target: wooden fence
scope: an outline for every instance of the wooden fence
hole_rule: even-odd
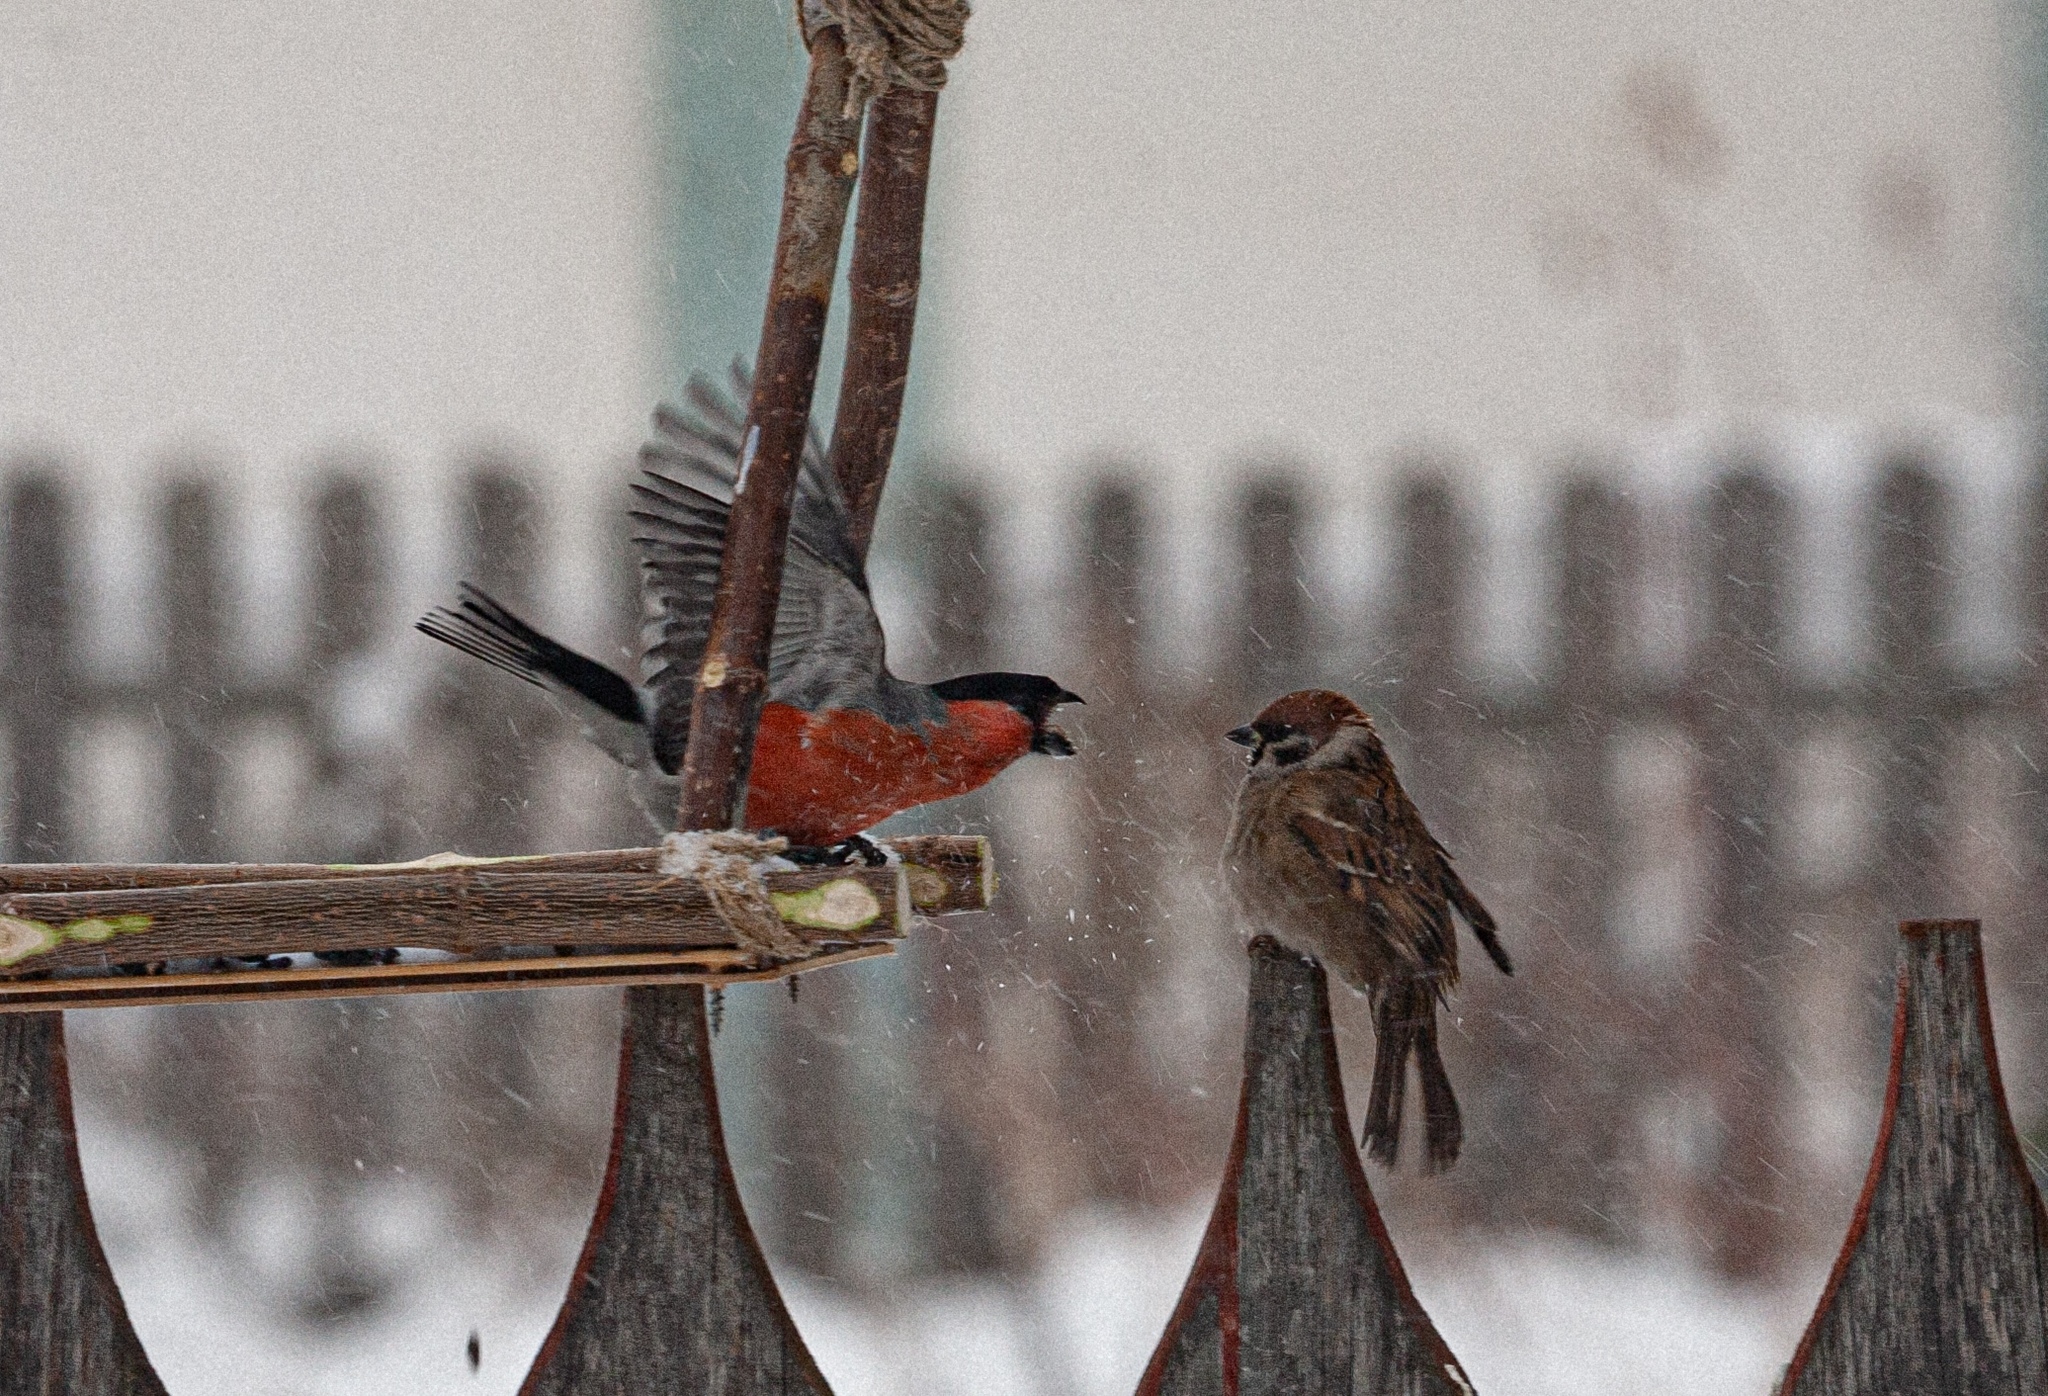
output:
[[[1143,873],[1165,856],[1207,865],[1235,772],[1204,743],[1277,688],[1312,679],[1347,686],[1385,715],[1411,788],[1506,921],[1523,973],[1505,987],[1473,983],[1451,1071],[1468,1089],[1469,1155],[1438,1195],[1453,1220],[1537,1222],[1630,1239],[1675,1183],[1690,1227],[1731,1274],[1773,1270],[1812,1198],[1786,1189],[1802,1172],[1787,1065],[1811,1050],[1794,1026],[1812,979],[1842,959],[1855,997],[1873,922],[1938,904],[1985,826],[2017,852],[2000,908],[2038,905],[2044,812],[2028,788],[2048,713],[2037,655],[2048,558],[2023,559],[2024,652],[1989,673],[1954,660],[1952,498],[1930,469],[1907,459],[1887,466],[1861,515],[1870,652],[1860,671],[1819,680],[1792,650],[1788,580],[1802,569],[1789,494],[1761,470],[1736,469],[1698,496],[1678,535],[1694,584],[1685,663],[1645,665],[1630,643],[1643,592],[1649,523],[1612,473],[1565,485],[1548,536],[1550,651],[1533,678],[1503,685],[1478,667],[1473,516],[1444,482],[1417,478],[1397,493],[1391,587],[1362,624],[1314,600],[1318,500],[1287,479],[1250,480],[1234,519],[1236,563],[1208,608],[1220,618],[1213,675],[1166,675],[1155,621],[1169,524],[1114,478],[1088,496],[1075,523],[1080,582],[1063,593],[1066,663],[1091,699],[1084,761],[1061,770],[1055,832],[1001,840],[1011,896],[982,932],[903,957],[924,1002],[901,1041],[940,1166],[906,1207],[920,1218],[915,1265],[971,1269],[1013,1260],[1041,1221],[1092,1198],[1168,1203],[1214,1186],[1213,1174],[1159,1164],[1224,1134],[1223,1102],[1161,1077],[1157,1004],[1188,989],[1187,957],[1228,942],[1197,896],[1169,894]],[[337,718],[337,689],[420,599],[393,595],[390,528],[367,481],[334,480],[312,496],[306,649],[286,676],[250,682],[231,665],[223,498],[201,482],[170,486],[161,502],[160,664],[118,679],[87,669],[78,530],[87,505],[52,472],[9,480],[0,584],[11,859],[76,857],[78,767],[109,720],[149,732],[163,769],[162,845],[136,855],[234,858],[230,771],[240,732],[262,723],[291,733],[306,766],[299,851],[352,859],[545,848],[548,768],[529,753],[566,737],[517,687],[450,664],[391,752],[365,751]],[[798,1219],[846,1215],[850,1167],[833,1167],[822,1142],[852,1132],[856,1070],[828,1042],[859,990],[818,980],[779,1020],[756,1067],[790,1105],[756,1123],[755,1156],[792,1158],[756,1180],[772,1251],[827,1276],[850,1266],[842,1235]],[[998,562],[1005,542],[978,495],[956,487],[908,503],[945,516],[962,545],[919,562],[932,669],[1056,663],[996,643],[1018,603]],[[246,1018],[193,1009],[168,1027],[139,1099],[209,1167],[202,1210],[224,1208],[254,1149],[230,1102],[197,1098],[176,1083],[233,1067]],[[1644,815],[1615,771],[1619,753],[1644,732],[1678,752],[1680,804],[1697,812],[1659,858],[1695,870],[1678,954],[1646,969],[1631,942]],[[1801,753],[1834,736],[1859,754],[1873,835],[1834,881],[1817,885],[1795,857]],[[305,1146],[347,1188],[349,1147],[388,1124],[395,1064],[371,1050],[378,1032],[340,1009],[339,1043],[366,1050],[309,1052],[303,1090],[332,1090],[347,1139]],[[514,475],[491,470],[466,485],[462,572],[515,597],[537,589],[534,508]],[[547,1027],[538,996],[508,995],[463,1014],[461,1051],[484,1103],[541,1095],[525,1043]],[[1061,1085],[1034,1104],[991,1103],[990,1074],[1021,1032],[1038,1038],[1030,1066]],[[997,787],[957,816],[1016,832],[1047,810]],[[1641,1122],[1673,1098],[1687,1103],[1692,1141],[1655,1160]],[[1954,793],[1966,771],[2018,792],[2005,815],[1986,799],[1966,832]],[[530,1115],[480,1107],[478,1149],[534,1138]],[[1220,991],[1187,1033],[1227,1042],[1238,1011]],[[2039,1080],[2038,1026],[2018,1022],[2016,1082]],[[599,817],[612,844],[639,836],[622,799]],[[2023,923],[2003,943],[2018,976],[2039,933]],[[599,569],[622,580],[609,652],[631,631],[623,565]],[[480,1189],[464,1205],[505,1205]]]

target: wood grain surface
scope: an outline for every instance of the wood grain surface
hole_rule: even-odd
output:
[[[1812,1320],[1779,1387],[1781,1396],[1867,1396],[1879,1393],[1950,1393],[1954,1396],[2037,1396],[2048,1391],[2048,1222],[2010,1120],[1999,1074],[1986,993],[1979,926],[1975,921],[1920,921],[1902,925],[1891,1065],[1872,1164],[1849,1233]]]
[[[1472,1388],[1413,1294],[1372,1197],[1348,1124],[1323,971],[1314,963],[1261,936],[1252,942],[1244,1074],[1236,1133],[1214,1213],[1183,1295],[1139,1387],[1140,1396],[1284,1396],[1307,1392],[1380,1396],[1470,1396]]]
[[[54,863],[0,864],[0,894],[98,891],[262,882],[396,877],[467,868],[489,869],[504,874],[591,874],[659,872],[664,849],[649,847],[479,859],[449,852],[410,862],[377,864],[117,863]],[[927,915],[986,910],[994,893],[995,880],[987,838],[973,835],[915,835],[875,841],[913,871],[912,895],[917,910]],[[915,876],[920,867],[932,877]]]
[[[830,1390],[789,1318],[741,1204],[724,1147],[701,988],[630,990],[627,999],[612,1151],[593,1223],[556,1321],[521,1389],[521,1396],[587,1396],[617,1392],[723,1393],[727,1396],[824,1396]]]
[[[77,1153],[61,1013],[0,1016],[0,1396],[164,1396],[164,1388],[149,1365],[98,1242],[86,1201]]]
[[[736,946],[735,934],[694,878],[652,873],[539,873],[481,866],[377,878],[297,880],[83,892],[17,893],[0,899],[0,971],[11,974],[77,967],[107,971],[122,963],[267,955],[400,946],[465,953],[506,946],[556,945],[573,947]],[[799,893],[851,882],[868,889],[872,920],[842,928],[805,925],[792,908],[784,921],[795,934],[816,945],[899,938],[908,930],[908,895],[897,867],[781,872],[766,879],[771,893]]]

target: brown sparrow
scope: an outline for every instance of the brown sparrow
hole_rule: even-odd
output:
[[[1409,1056],[1416,1059],[1423,1097],[1429,1169],[1440,1170],[1455,1162],[1463,1138],[1458,1104],[1438,1051],[1436,1008],[1459,978],[1453,912],[1458,913],[1502,972],[1513,973],[1490,914],[1465,885],[1403,789],[1369,716],[1347,697],[1328,690],[1303,690],[1278,699],[1226,738],[1250,749],[1247,776],[1236,800],[1224,858],[1224,876],[1235,911],[1246,930],[1271,933],[1294,950],[1310,953],[1372,1001],[1378,1046],[1362,1142],[1370,1156],[1390,1166],[1397,1159]]]

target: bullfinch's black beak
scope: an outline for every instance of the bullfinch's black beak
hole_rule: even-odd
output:
[[[1247,747],[1255,746],[1259,737],[1252,726],[1246,725],[1231,730],[1224,734],[1226,739],[1232,743]]]
[[[1061,688],[1053,700],[1053,706],[1068,704],[1078,704],[1085,705],[1085,700],[1078,695]]]

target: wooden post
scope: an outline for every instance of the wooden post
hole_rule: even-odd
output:
[[[1283,475],[1253,481],[1241,494],[1239,546],[1243,580],[1234,670],[1247,715],[1310,677],[1313,622],[1301,583],[1304,510],[1297,486]]]
[[[613,1147],[592,1225],[560,1312],[521,1390],[527,1396],[602,1390],[669,1390],[824,1394],[830,1390],[786,1312],[738,1195],[721,1133],[702,989],[693,987],[629,991],[622,1038]],[[730,828],[740,817],[759,713],[766,697],[767,659],[797,476],[846,209],[857,167],[858,115],[845,114],[850,71],[839,30],[810,33],[811,70],[787,165],[782,219],[720,578],[693,705],[677,828],[687,830]]]
[[[7,624],[6,705],[12,785],[12,850],[14,857],[56,858],[68,850],[70,825],[64,768],[66,743],[79,686],[73,642],[73,609],[67,573],[78,555],[69,499],[55,475],[38,472],[14,479],[7,493],[6,544],[3,566]]]
[[[2048,1393],[2048,1217],[2028,1170],[2004,1100],[1990,1018],[1977,921],[1911,921],[1902,925],[1890,1069],[1870,1170],[1847,1236],[1817,1308],[1778,1389],[1780,1396],[1859,1396],[1873,1392]]]
[[[930,1100],[931,1152],[937,1159],[919,1229],[917,1270],[984,1276],[1021,1264],[1014,1235],[1003,1228],[1004,1199],[1017,1196],[1016,1173],[1029,1164],[1018,1156],[1016,1122],[992,1091],[990,1042],[1000,1021],[990,1012],[993,986],[1008,979],[1023,923],[1014,893],[969,935],[921,938],[905,946],[914,983],[929,986],[926,1036],[916,1055],[923,1074],[919,1087]],[[987,501],[978,489],[958,483],[934,486],[923,507],[924,536],[949,538],[949,546],[924,550],[918,558],[922,612],[932,636],[934,672],[951,675],[996,668],[994,644],[1000,601],[990,567],[994,537]],[[1000,789],[985,787],[951,803],[964,827],[986,827],[1001,804]]]
[[[1251,976],[1237,1129],[1214,1212],[1182,1297],[1138,1388],[1139,1396],[1398,1396],[1471,1396],[1473,1388],[1412,1292],[1369,1190],[1347,1117],[1322,968],[1261,936],[1250,945]]]
[[[80,1170],[65,1055],[62,1014],[0,1015],[0,1396],[162,1396],[164,1389],[146,1360],[96,1236]]]
[[[1426,472],[1406,479],[1400,491],[1393,610],[1388,627],[1397,681],[1385,699],[1397,768],[1430,827],[1451,851],[1463,876],[1501,916],[1504,935],[1519,959],[1531,938],[1526,916],[1485,885],[1485,871],[1506,866],[1507,855],[1487,837],[1512,821],[1485,817],[1487,801],[1477,779],[1499,756],[1497,718],[1481,706],[1480,691],[1467,666],[1473,657],[1473,526],[1445,477]],[[1526,979],[1469,972],[1459,990],[1460,1031],[1446,1034],[1442,1047],[1465,1112],[1465,1143],[1455,1175],[1428,1183],[1436,1211],[1458,1222],[1519,1222],[1525,1200],[1523,1181],[1541,1130],[1538,1111],[1530,1108],[1522,1082],[1541,1069],[1549,1046],[1519,1029],[1546,1011]]]
[[[1159,870],[1191,817],[1166,788],[1173,775],[1173,761],[1145,761],[1148,739],[1164,720],[1144,664],[1150,639],[1141,584],[1150,558],[1152,525],[1142,491],[1114,476],[1097,482],[1088,500],[1074,631],[1086,644],[1081,663],[1087,734],[1077,761],[1081,797],[1069,807],[1084,858],[1072,895],[1080,919],[1069,938],[1056,937],[1040,975],[1066,986],[1066,1075],[1074,1083],[1064,1121],[1072,1137],[1090,1137],[1090,1192],[1115,1205],[1144,1205],[1162,1192],[1155,1162],[1191,1142],[1186,1109],[1158,1085],[1157,1044],[1143,1041],[1149,1002],[1165,974],[1171,929],[1158,918]],[[1203,831],[1208,849],[1220,845],[1221,828]],[[1195,728],[1195,742],[1214,735]]]
[[[314,750],[314,778],[322,808],[320,853],[324,856],[365,862],[394,857],[399,838],[386,784],[391,774],[382,760],[362,761],[363,753],[344,751],[332,720],[334,684],[375,645],[387,595],[388,567],[380,513],[368,483],[356,477],[337,476],[327,481],[314,500],[312,523],[318,543],[312,587],[312,624],[306,660],[297,695],[303,733]]]
[[[448,844],[474,854],[503,855],[525,852],[534,846],[530,799],[536,758],[531,728],[525,731],[526,740],[513,740],[528,714],[540,717],[542,731],[553,729],[552,713],[514,686],[491,680],[464,660],[454,671],[458,686],[444,695],[440,719],[452,734],[460,765],[451,838]],[[495,595],[517,599],[531,587],[537,536],[535,495],[531,485],[501,465],[478,468],[467,481],[464,504],[467,573]],[[484,1029],[502,1034],[507,1024],[495,1023]],[[455,663],[450,650],[444,662]]]
[[[1939,700],[1946,676],[1941,651],[1950,604],[1949,579],[1954,574],[1947,546],[1948,501],[1943,486],[1917,460],[1895,461],[1883,474],[1869,530],[1871,627],[1876,641],[1872,708],[1882,724],[1882,825],[1872,879],[1883,909],[1894,916],[1923,912],[1944,889],[1941,851],[1947,840],[1942,818],[1942,782],[1954,737],[1952,722]]]
[[[175,857],[211,861],[223,856],[225,844],[221,820],[223,697],[216,684],[224,668],[222,527],[218,491],[209,483],[195,478],[172,485],[163,503],[163,569],[158,580],[166,610],[165,662],[155,698],[166,725],[166,767],[169,779],[169,845]]]

